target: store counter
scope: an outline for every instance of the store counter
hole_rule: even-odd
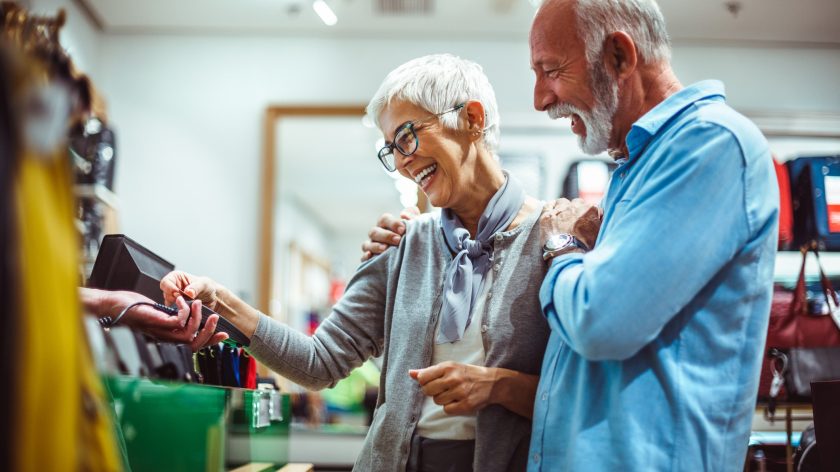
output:
[[[289,397],[276,391],[245,389],[160,381],[124,376],[108,376],[103,380],[109,393],[118,429],[117,433],[124,459],[133,472],[169,470],[210,471],[224,471],[252,463],[264,463],[276,469],[287,464],[289,459],[289,425],[291,414]]]

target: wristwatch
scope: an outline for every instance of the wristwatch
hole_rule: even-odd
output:
[[[588,251],[589,249],[585,244],[571,234],[565,233],[551,236],[546,241],[543,248],[543,257],[546,261],[563,254],[576,250],[580,250],[584,252]]]

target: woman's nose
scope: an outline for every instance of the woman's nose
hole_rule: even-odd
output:
[[[409,156],[404,156],[402,153],[395,149],[394,152],[394,156],[395,166],[397,171],[402,171],[406,167],[412,162],[413,162],[414,156],[413,154]]]

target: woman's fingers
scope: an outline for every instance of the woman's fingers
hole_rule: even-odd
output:
[[[180,294],[180,291],[189,285],[192,277],[188,274],[180,271],[173,271],[162,277],[160,284],[160,288],[164,296],[165,301],[167,305],[173,304]]]

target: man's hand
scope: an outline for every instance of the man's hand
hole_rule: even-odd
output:
[[[572,234],[587,245],[590,249],[594,247],[601,222],[600,210],[596,207],[589,205],[579,198],[572,200],[561,198],[547,203],[540,218],[541,240],[543,246],[549,237],[564,233]]]
[[[383,214],[377,222],[376,226],[371,229],[368,234],[369,239],[362,244],[362,249],[363,253],[361,259],[363,262],[378,254],[383,252],[390,247],[399,245],[402,236],[405,232],[405,225],[404,220],[411,220],[421,214],[417,207],[403,209],[398,219],[389,213]]]
[[[419,383],[425,395],[433,397],[435,403],[444,407],[444,411],[449,415],[459,415],[472,414],[490,404],[495,402],[493,396],[496,380],[495,369],[491,368],[446,361],[424,369],[409,370],[409,375]]]
[[[599,233],[603,217],[602,209],[600,207],[592,206],[581,215],[574,224],[572,230],[571,234],[580,240],[590,249],[594,248],[597,241],[597,237]]]

